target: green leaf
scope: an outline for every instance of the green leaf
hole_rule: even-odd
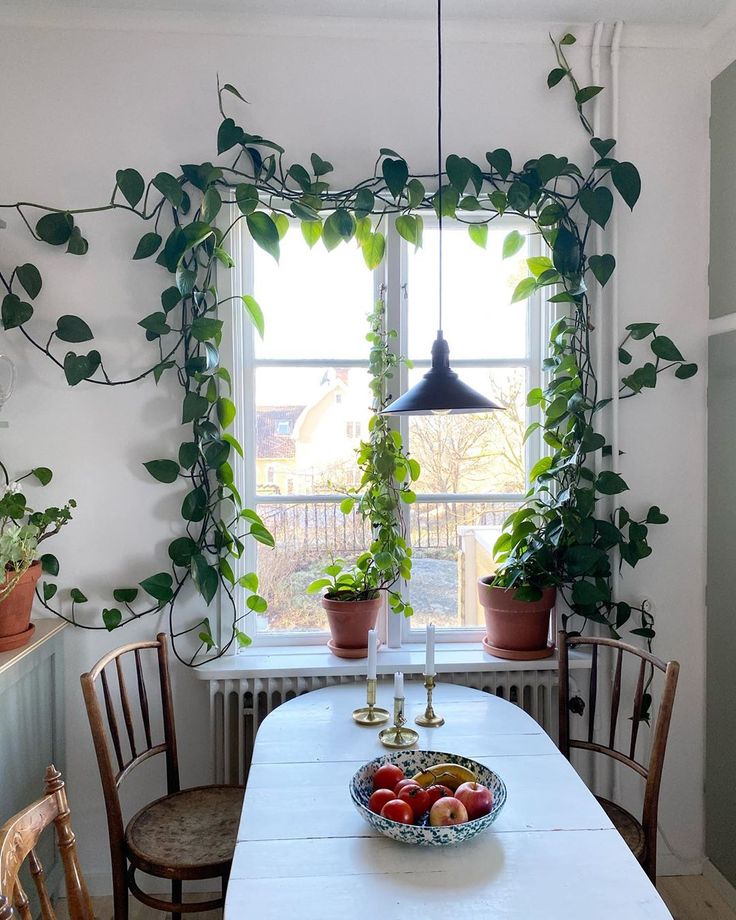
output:
[[[616,145],[616,140],[612,138],[606,139],[604,140],[594,136],[590,141],[590,144],[596,152],[600,158],[606,158],[610,152]]]
[[[267,609],[268,606],[266,601],[263,597],[253,594],[246,599],[246,606],[250,609],[257,613],[264,613]]]
[[[33,299],[38,295],[42,287],[42,281],[40,273],[35,265],[31,263],[26,263],[16,268],[16,277],[30,298]]]
[[[63,363],[65,376],[69,385],[74,386],[84,380],[89,378],[94,375],[101,363],[101,358],[98,351],[94,350],[85,355],[77,355],[73,352],[68,352],[65,357]]]
[[[166,313],[159,311],[149,315],[139,322],[138,325],[145,329],[147,333],[147,338],[149,338],[149,332],[151,339],[167,334],[171,331],[167,321]]]
[[[241,183],[235,187],[235,201],[240,211],[245,215],[250,215],[255,211],[259,203],[259,197],[257,188],[253,185],[245,183]]]
[[[504,181],[509,175],[512,168],[512,159],[509,151],[503,148],[499,148],[491,152],[486,152],[486,158],[492,168],[496,170]]]
[[[595,584],[589,581],[580,580],[574,583],[572,593],[572,600],[574,604],[585,605],[594,605],[606,599],[605,598]]]
[[[32,473],[42,486],[45,486],[52,480],[53,474],[51,469],[44,467],[36,467],[31,470]]]
[[[456,189],[451,186],[442,186],[432,197],[432,203],[434,210],[438,217],[441,215],[444,217],[455,217],[457,206],[459,202],[459,195]]]
[[[537,287],[536,279],[532,277],[528,277],[521,280],[516,286],[511,299],[511,303],[519,302],[528,299],[535,291]]]
[[[218,191],[214,186],[210,186],[206,191],[202,200],[200,216],[202,221],[211,224],[216,218],[222,207],[222,200]]]
[[[566,226],[562,225],[558,228],[553,247],[553,259],[554,267],[563,275],[573,275],[580,271],[581,257],[580,247],[576,237]]]
[[[641,189],[641,181],[639,173],[636,167],[631,162],[621,162],[612,167],[611,176],[614,185],[617,190],[627,205],[632,209],[635,205],[640,195]]]
[[[265,325],[263,313],[259,305],[253,297],[249,295],[242,295],[241,299],[246,311],[262,339],[264,337]]]
[[[180,467],[174,460],[162,459],[145,462],[143,465],[152,477],[158,481],[164,483],[172,483],[176,481],[180,472]]]
[[[237,126],[232,118],[226,117],[221,123],[218,129],[217,136],[217,149],[218,155],[223,153],[240,143],[244,141],[244,131],[238,126]]]
[[[546,272],[553,270],[553,265],[550,259],[545,256],[540,256],[538,257],[531,257],[526,259],[527,266],[532,274],[537,279]]]
[[[64,212],[51,212],[41,217],[37,223],[35,230],[36,234],[42,241],[52,245],[63,245],[67,243],[71,235],[74,224],[73,218],[71,214]]]
[[[575,43],[576,39],[574,35],[570,33],[566,33],[560,40],[559,45],[571,45]]]
[[[304,239],[310,249],[320,240],[323,230],[321,222],[302,222],[301,227],[301,231]]]
[[[112,631],[119,626],[122,621],[122,614],[120,610],[116,608],[104,608],[102,611],[102,617],[104,624],[108,631]]]
[[[407,185],[407,194],[409,207],[416,208],[420,205],[424,198],[426,193],[425,185],[417,178],[411,178]]]
[[[619,346],[618,353],[619,362],[625,365],[631,364],[632,359],[632,355],[628,351]]]
[[[650,344],[651,349],[656,356],[664,360],[673,361],[684,361],[683,357],[680,352],[670,338],[661,335],[653,338]]]
[[[304,221],[320,221],[320,217],[318,212],[312,208],[298,201],[295,201],[290,203],[290,208],[295,217]]]
[[[532,482],[549,470],[552,464],[552,457],[548,456],[544,456],[534,464],[529,474],[529,481]]]
[[[220,397],[217,401],[217,413],[219,422],[222,427],[226,428],[230,426],[235,418],[237,410],[234,403],[226,397]]]
[[[73,603],[84,603],[88,602],[88,599],[80,589],[75,587],[70,590],[70,597]]]
[[[42,592],[44,601],[47,602],[53,598],[57,591],[57,585],[47,582],[43,582]]]
[[[167,313],[174,309],[182,300],[181,292],[176,287],[172,286],[163,291],[161,295],[161,301],[163,310]]]
[[[191,322],[190,329],[191,335],[196,341],[203,342],[210,340],[217,340],[221,335],[223,325],[223,321],[206,316],[198,316]]]
[[[312,152],[310,159],[313,171],[316,177],[319,177],[333,171],[334,168],[332,164],[328,161],[323,160],[318,154]]]
[[[602,287],[604,286],[610,278],[614,270],[616,265],[614,256],[610,254],[594,255],[589,257],[588,264],[596,279]]]
[[[471,173],[469,162],[455,154],[451,154],[447,157],[445,167],[449,181],[462,196],[470,179]]]
[[[234,95],[244,103],[248,104],[248,102],[241,94],[236,87],[229,83],[225,83],[222,87],[221,92],[226,91]]]
[[[600,86],[588,86],[582,88],[575,93],[575,100],[578,105],[585,104],[599,94],[604,88]]]
[[[217,571],[214,567],[210,566],[204,556],[197,552],[192,558],[190,566],[193,581],[208,607],[216,594],[219,583],[219,579]]]
[[[249,533],[255,539],[262,544],[272,548],[275,546],[275,541],[272,535],[264,525],[255,523],[251,525]]]
[[[375,232],[370,234],[366,240],[362,243],[361,248],[365,263],[369,270],[373,270],[382,262],[385,251],[385,238],[383,234],[379,232]]]
[[[607,495],[616,495],[629,489],[628,485],[619,474],[609,471],[604,471],[598,474],[596,482],[596,488],[598,492]]]
[[[505,259],[511,257],[519,252],[524,246],[527,238],[517,230],[513,230],[507,234],[503,242],[502,251],[502,258]]]
[[[165,572],[161,572],[147,578],[139,583],[142,588],[151,596],[160,603],[164,603],[170,600],[173,595],[172,587],[173,581],[171,574]]]
[[[648,511],[646,517],[646,523],[650,524],[661,525],[668,523],[669,518],[666,514],[662,513],[658,506],[651,506]]]
[[[417,222],[415,217],[410,215],[400,215],[395,221],[396,229],[400,236],[408,242],[412,244],[416,245],[418,240],[417,231]]]
[[[168,554],[173,563],[180,567],[189,567],[193,556],[198,552],[197,544],[190,537],[181,537],[172,541],[168,547]]]
[[[468,225],[468,235],[473,242],[481,248],[486,249],[487,244],[489,229],[487,224],[481,223],[472,223]]]
[[[158,234],[154,232],[148,232],[141,237],[132,258],[134,260],[138,260],[147,258],[153,255],[159,248],[162,242],[162,237]]]
[[[259,583],[259,579],[256,573],[250,572],[240,577],[238,584],[245,589],[254,593],[258,591]]]
[[[531,200],[530,188],[526,183],[519,181],[514,181],[509,188],[507,194],[509,206],[520,213],[525,213],[530,206]]]
[[[235,629],[235,635],[237,643],[239,648],[244,648],[248,647],[252,644],[252,640],[249,636],[238,629]]]
[[[675,376],[680,379],[687,379],[697,374],[698,369],[698,365],[694,363],[686,363],[680,365],[675,371]]]
[[[21,326],[30,319],[33,314],[33,307],[28,303],[20,300],[17,295],[10,293],[5,296],[2,303],[1,312],[3,327],[7,330]]]
[[[66,252],[75,255],[84,255],[88,250],[89,245],[86,239],[83,238],[80,230],[78,227],[74,227],[70,236]]]
[[[139,172],[131,168],[118,170],[116,174],[117,185],[130,206],[134,208],[143,196],[145,188],[145,184],[143,179]]]
[[[92,331],[85,321],[78,317],[73,315],[64,315],[58,318],[55,333],[58,339],[65,342],[72,343],[79,343],[93,339]]]
[[[180,466],[186,469],[191,469],[194,465],[199,455],[198,446],[195,442],[183,442],[180,446],[178,456]]]
[[[165,172],[161,172],[156,175],[152,181],[152,185],[168,200],[173,207],[178,208],[181,206],[184,194],[181,185],[173,175]]]
[[[185,496],[182,505],[181,514],[185,521],[197,522],[204,518],[207,504],[207,496],[203,487],[199,486],[192,490]]]
[[[567,75],[568,71],[562,68],[555,68],[548,73],[547,82],[548,88],[551,88],[555,86]]]
[[[139,592],[138,588],[117,588],[113,590],[113,596],[114,600],[120,603],[130,604],[130,603],[134,602],[137,597]]]
[[[57,576],[59,573],[59,563],[57,557],[52,554],[48,553],[41,555],[40,559],[42,571],[46,574]]]
[[[183,263],[177,267],[175,276],[176,280],[176,285],[183,297],[190,296],[193,292],[196,280],[196,271],[187,269]]]
[[[402,159],[392,159],[388,158],[383,160],[382,165],[382,174],[387,187],[394,199],[398,199],[404,189],[408,179],[408,167],[406,161]]]
[[[186,424],[202,417],[207,413],[209,406],[207,398],[189,390],[185,395],[183,403],[182,424]]]
[[[279,239],[278,230],[271,217],[263,212],[256,212],[247,215],[246,219],[249,230],[255,242],[278,262],[280,254]]]
[[[613,196],[609,189],[604,186],[600,186],[594,189],[590,188],[583,188],[580,192],[578,198],[580,205],[585,212],[595,223],[604,228],[611,214],[613,205]]]
[[[626,330],[630,332],[633,339],[637,340],[641,340],[650,335],[658,328],[659,324],[655,323],[634,323],[626,326]]]
[[[355,232],[355,222],[353,217],[350,212],[343,208],[339,208],[329,215],[325,223],[325,231],[333,234],[346,241],[351,239]]]

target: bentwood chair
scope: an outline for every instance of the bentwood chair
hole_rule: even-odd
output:
[[[641,821],[613,801],[600,797],[596,798],[652,881],[656,881],[657,815],[662,772],[680,664],[676,661],[664,662],[647,652],[625,643],[611,639],[571,636],[560,630],[558,638],[559,660],[559,744],[561,752],[570,760],[570,750],[575,748],[603,754],[632,769],[644,779],[644,800]],[[587,731],[585,741],[570,738],[570,695],[568,657],[569,649],[590,647],[592,655],[587,713]],[[610,715],[606,733],[607,745],[594,741],[599,669],[599,651],[603,647],[615,652]],[[637,745],[648,678],[653,678],[657,671],[664,675],[662,691],[651,734],[648,758],[644,764],[637,759]],[[630,719],[631,724],[628,741],[623,751],[617,748],[617,727],[621,698],[624,655],[638,659],[638,670]]]
[[[128,892],[151,908],[172,913],[175,920],[182,914],[222,908],[231,865],[244,789],[236,786],[202,786],[181,791],[166,636],[160,633],[155,640],[126,645],[107,654],[80,677],[102,783],[107,816],[113,879],[114,920],[128,920]],[[139,764],[162,753],[166,759],[167,794],[142,808],[124,825],[119,789]],[[222,896],[205,901],[182,901],[182,881],[215,878],[221,882]],[[160,695],[162,720],[160,741],[151,721],[157,709],[149,706],[144,658],[154,659]],[[167,901],[143,891],[136,880],[137,871],[171,881],[171,901]],[[135,672],[133,698],[137,695],[137,708],[132,708],[125,677],[126,666],[129,673]],[[108,667],[115,671],[115,682],[107,675]],[[123,730],[119,729],[118,716],[122,714]],[[102,703],[97,687],[101,687]]]
[[[55,827],[56,840],[63,867],[70,920],[95,920],[88,892],[80,870],[76,849],[75,837],[72,831],[64,783],[59,772],[51,765],[46,770],[44,796],[14,816],[0,828],[0,920],[9,920],[14,916],[13,906],[21,920],[32,920],[30,902],[18,876],[19,871],[26,858],[38,897],[41,920],[57,920],[46,885],[43,868],[36,852],[36,847],[43,831],[53,823]]]

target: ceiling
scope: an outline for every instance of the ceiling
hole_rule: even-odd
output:
[[[726,8],[732,5],[732,0],[518,0],[511,4],[506,0],[444,0],[443,15],[445,19],[550,21],[576,23],[621,19],[629,23],[639,23],[704,27]],[[208,0],[206,6],[209,12],[228,12],[261,16],[336,17],[418,20],[433,17],[435,9],[435,0]],[[25,9],[48,10],[69,7],[104,10],[148,10],[194,12],[203,10],[202,0],[25,0]]]

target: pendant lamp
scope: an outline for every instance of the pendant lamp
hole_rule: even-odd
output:
[[[399,415],[410,415],[480,413],[503,408],[462,381],[450,367],[449,346],[442,333],[443,254],[442,241],[443,220],[442,207],[440,207],[438,221],[439,253],[439,329],[431,350],[432,364],[427,374],[404,394],[386,406],[382,414]],[[441,0],[437,0],[437,153],[439,196],[442,188],[442,52]]]

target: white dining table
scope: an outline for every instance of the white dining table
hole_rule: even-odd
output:
[[[248,779],[224,911],[224,920],[396,920],[413,917],[422,920],[478,918],[520,920],[672,920],[658,893],[585,785],[542,728],[522,709],[498,697],[458,685],[439,684],[434,692],[435,710],[447,720],[439,729],[420,728],[417,748],[467,756],[493,769],[506,783],[509,798],[490,830],[460,845],[447,847],[412,846],[391,840],[375,832],[356,812],[348,792],[349,779],[362,764],[388,752],[379,741],[377,729],[355,725],[350,712],[365,702],[365,684],[345,684],[310,692],[279,706],[263,722],[257,736]],[[406,714],[410,725],[425,706],[424,688],[419,682],[406,684]],[[379,683],[378,704],[392,711],[391,685]]]

